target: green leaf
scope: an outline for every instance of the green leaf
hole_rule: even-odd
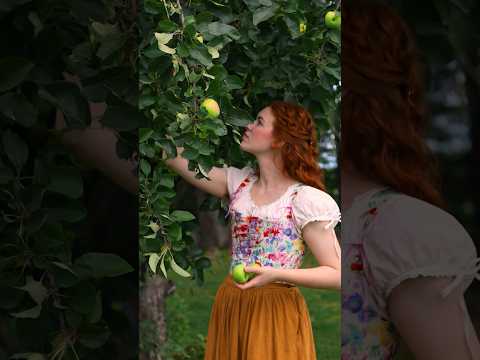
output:
[[[161,258],[158,254],[154,253],[149,256],[148,263],[150,268],[153,273],[156,273],[156,269],[158,264],[161,259]]]
[[[174,35],[173,33],[155,33],[154,35],[157,40],[158,45],[164,45],[168,44],[169,41],[172,40],[172,39]]]
[[[104,60],[113,55],[122,49],[128,39],[124,34],[119,33],[113,34],[108,36],[103,39],[100,46],[97,51],[96,55],[101,59]]]
[[[24,58],[18,57],[8,57],[0,59],[0,92],[3,92],[15,87],[23,82],[27,77],[34,66],[30,61]]]
[[[8,158],[12,164],[16,168],[18,175],[21,171],[21,170],[27,161],[29,152],[27,144],[16,134],[9,130],[8,130],[3,133],[2,138],[3,148]]]
[[[39,353],[18,353],[13,355],[12,356],[11,354],[10,359],[17,359],[36,360],[46,360],[47,358],[45,354]]]
[[[182,237],[182,229],[180,225],[176,223],[174,223],[168,227],[167,234],[170,241],[175,242],[181,241]]]
[[[91,277],[98,278],[119,276],[133,271],[132,266],[119,256],[114,254],[104,253],[92,253],[94,252],[84,254],[76,259],[74,269],[78,272]]]
[[[243,1],[251,11],[252,11],[261,6],[261,4],[259,0],[243,0]]]
[[[41,313],[42,307],[43,306],[39,304],[34,307],[30,309],[23,311],[14,313],[10,313],[11,316],[18,318],[32,318],[34,319],[39,317]]]
[[[170,258],[170,264],[172,268],[172,270],[182,277],[191,277],[192,275],[186,271],[176,264],[175,260],[174,259],[172,255]]]
[[[0,97],[0,110],[6,117],[19,124],[25,127],[30,127],[36,122],[38,114],[37,109],[32,106],[25,98],[22,94],[7,93]]]
[[[237,40],[240,38],[240,34],[238,30],[234,27],[230,25],[219,22],[213,22],[207,25],[209,26],[207,27],[208,31],[211,35],[218,36],[226,35],[235,40]]]
[[[212,57],[214,59],[216,59],[220,57],[220,55],[218,49],[213,47],[207,47],[207,49],[209,53]]]
[[[163,256],[161,260],[161,265],[160,263],[161,270],[166,279],[168,279],[168,276],[165,265],[165,256]]]
[[[238,76],[234,75],[230,75],[224,80],[226,85],[229,90],[242,89],[244,85],[243,80]]]
[[[83,191],[83,181],[80,173],[78,169],[71,167],[72,168],[64,167],[58,167],[50,169],[50,182],[47,188],[49,191],[61,194],[73,199],[77,199],[82,195]]]
[[[278,9],[278,5],[273,5],[275,6],[265,7],[256,10],[253,15],[253,25],[256,26],[262,22],[263,22],[269,19],[275,15],[275,13]]]
[[[79,277],[72,268],[65,264],[60,262],[52,262],[53,267],[52,267],[51,271],[55,279],[55,282],[58,287],[69,287],[74,285],[79,281]]]
[[[147,141],[153,135],[154,131],[153,129],[146,128],[142,128],[140,129],[139,130],[139,143],[142,143]]]
[[[198,46],[196,47],[192,47],[190,50],[190,56],[201,64],[207,67],[207,68],[211,66],[212,66],[212,58],[207,48]]]
[[[165,45],[161,44],[159,44],[159,50],[160,50],[165,53],[170,54],[172,55],[176,53],[176,50]]]
[[[95,305],[90,314],[88,315],[87,320],[90,323],[96,323],[100,321],[102,316],[103,310],[102,303],[102,299],[100,291],[97,291],[95,302]]]
[[[187,149],[182,152],[182,157],[188,160],[196,160],[199,156],[199,152],[193,149]]]
[[[147,121],[145,117],[137,108],[130,105],[124,104],[119,105],[111,105],[107,106],[106,112],[100,122],[105,126],[121,131],[131,131],[139,128],[140,127],[146,127]]]
[[[65,290],[65,294],[68,299],[68,305],[74,310],[84,315],[90,314],[95,305],[96,301],[96,295],[97,291],[95,287],[91,281],[81,281],[74,286]]]
[[[225,117],[226,122],[229,124],[243,127],[246,126],[253,121],[253,117],[252,116],[249,112],[239,109],[233,109],[229,111]]]
[[[174,22],[170,20],[162,20],[158,23],[157,28],[160,32],[167,33],[171,33],[177,30],[177,24]]]
[[[166,177],[161,178],[159,182],[160,185],[166,187],[170,189],[174,188],[175,182],[174,184],[174,179],[172,177],[168,177],[164,176]]]
[[[47,85],[39,91],[39,95],[44,99],[60,110],[64,115],[66,124],[68,128],[84,128],[91,123],[91,116],[90,107],[87,100],[77,85],[68,81],[60,81]]]
[[[144,159],[140,159],[140,168],[142,172],[145,176],[148,176],[150,174],[151,170],[151,166],[149,162]]]
[[[32,298],[37,304],[41,304],[45,299],[47,296],[48,292],[47,290],[40,281],[36,281],[31,277],[27,277],[25,286],[19,287],[15,287],[18,289],[23,290],[29,293],[29,294]]]
[[[191,221],[195,219],[195,216],[189,212],[187,211],[177,210],[173,212],[170,215],[174,221],[179,222],[186,222]]]
[[[67,271],[76,276],[78,276],[77,275],[70,266],[67,265],[57,261],[51,261],[53,262],[51,263],[60,268]]]
[[[154,104],[158,98],[152,95],[141,95],[139,99],[139,108],[142,109],[146,108]]]

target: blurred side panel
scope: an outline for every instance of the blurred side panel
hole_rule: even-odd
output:
[[[478,99],[480,95],[478,21],[480,6],[475,2],[426,1],[422,2],[361,0],[342,2],[342,117],[341,144],[342,260],[342,359],[382,358],[477,359],[480,355],[478,336],[480,326],[480,261],[478,257],[480,201],[476,188],[479,178]]]

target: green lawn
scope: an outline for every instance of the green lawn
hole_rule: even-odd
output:
[[[205,284],[199,288],[194,281],[176,276],[171,276],[177,287],[175,293],[167,299],[167,316],[169,340],[163,350],[164,358],[177,360],[188,359],[203,360],[203,346],[207,331],[211,307],[213,303],[216,291],[227,273],[229,262],[229,255],[227,250],[222,250],[210,255],[213,266],[205,272]],[[317,355],[318,360],[340,359],[340,293],[335,291],[301,288],[309,309],[316,343]],[[311,267],[316,266],[316,262],[311,254],[307,254],[303,267]]]

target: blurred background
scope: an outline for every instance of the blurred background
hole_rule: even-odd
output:
[[[472,0],[459,1],[451,0],[429,0],[418,2],[399,0],[385,1],[395,7],[415,32],[419,48],[427,68],[427,85],[428,95],[427,99],[430,113],[430,125],[428,133],[428,143],[438,158],[443,181],[443,192],[448,204],[448,211],[455,216],[470,234],[477,248],[480,249],[480,193],[478,189],[480,182],[480,57],[480,2]],[[480,329],[480,282],[475,281],[466,294],[467,304],[478,333]]]

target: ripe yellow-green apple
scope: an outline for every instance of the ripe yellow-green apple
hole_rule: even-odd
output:
[[[335,29],[339,30],[341,26],[341,16],[340,12],[334,11],[328,11],[325,15],[325,22],[327,27],[331,29]]]
[[[247,275],[246,274],[244,270],[245,266],[244,264],[238,264],[234,266],[232,270],[232,277],[235,282],[243,284],[244,283],[248,281]]]
[[[299,25],[299,29],[300,33],[302,33],[306,32],[306,30],[307,26],[306,26],[305,22],[301,22]]]
[[[220,108],[218,104],[215,100],[208,98],[201,103],[201,108],[205,110],[210,118],[216,118],[219,116],[220,112]]]
[[[241,263],[236,265],[235,265],[232,270],[232,276],[234,281],[241,284],[245,283],[254,277],[255,277],[256,274],[252,272],[245,272],[245,264]],[[255,263],[248,266],[256,267],[260,267],[260,265]]]

